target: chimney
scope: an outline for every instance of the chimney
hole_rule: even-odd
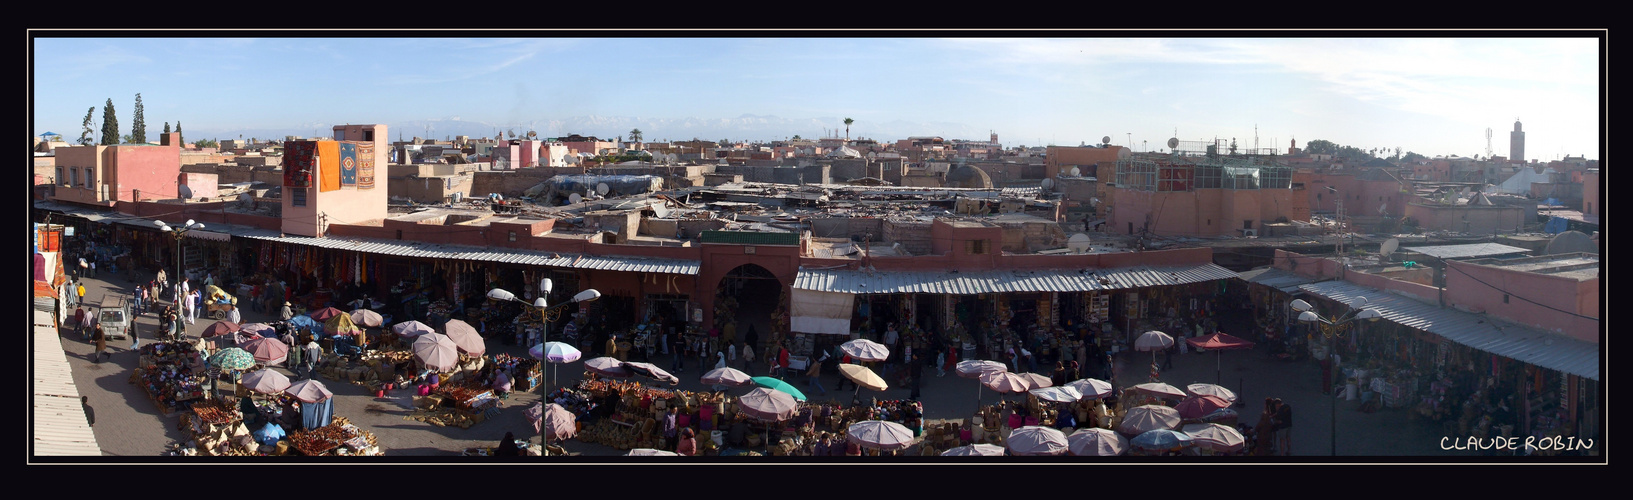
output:
[[[172,146],[181,147],[180,140],[180,132],[170,132],[172,133],[161,134],[160,139],[160,146]]]

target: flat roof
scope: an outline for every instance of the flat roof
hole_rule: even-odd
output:
[[[1531,252],[1529,249],[1493,243],[1481,243],[1477,244],[1445,245],[1429,246],[1401,247],[1398,251],[1409,251],[1443,259],[1452,258],[1468,258]]]

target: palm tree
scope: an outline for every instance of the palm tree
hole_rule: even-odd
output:
[[[846,126],[846,134],[847,142],[849,139],[849,131],[850,125],[855,121],[851,118],[847,117],[843,121]]]
[[[629,135],[631,142],[641,142],[642,138],[642,132],[637,128],[630,130]]]

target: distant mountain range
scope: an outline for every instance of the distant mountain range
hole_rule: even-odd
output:
[[[754,141],[783,140],[797,135],[814,140],[825,133],[844,137],[843,118],[785,118],[773,116],[744,115],[734,118],[677,118],[673,119],[601,116],[591,115],[555,120],[540,120],[507,124],[453,118],[416,120],[387,124],[390,141],[418,137],[442,140],[456,136],[489,137],[514,130],[519,137],[531,129],[544,138],[578,134],[612,140],[621,136],[626,139],[631,129],[640,129],[646,142],[724,139]],[[988,138],[989,130],[958,123],[895,121],[880,123],[858,121],[851,126],[851,138],[865,137],[881,141],[892,141],[913,136],[938,136],[948,139],[984,140]],[[286,136],[327,137],[336,123],[326,124],[307,124],[289,128],[238,129],[217,131],[188,129],[186,136],[191,139],[281,138]]]

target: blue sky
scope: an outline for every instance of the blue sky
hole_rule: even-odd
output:
[[[1506,156],[1514,118],[1525,122],[1527,158],[1552,159],[1562,154],[1598,156],[1600,67],[1598,40],[1550,38],[1216,38],[937,39],[933,38],[590,38],[463,39],[459,38],[35,38],[33,83],[34,135],[50,130],[77,139],[85,112],[113,98],[122,131],[129,132],[135,93],[142,93],[150,139],[168,122],[181,121],[187,138],[231,138],[239,134],[324,135],[336,123],[385,123],[398,133],[442,138],[445,132],[490,135],[494,129],[617,136],[639,126],[648,140],[706,138],[761,140],[818,136],[852,118],[851,135],[890,140],[918,134],[982,140],[989,129],[1007,146],[1094,143],[1104,136],[1139,149],[1158,149],[1177,130],[1182,141],[1230,137],[1251,148],[1256,124],[1260,147],[1285,147],[1290,139],[1325,139],[1362,148],[1397,147],[1429,155],[1485,155],[1485,129],[1493,129],[1492,150]]]

